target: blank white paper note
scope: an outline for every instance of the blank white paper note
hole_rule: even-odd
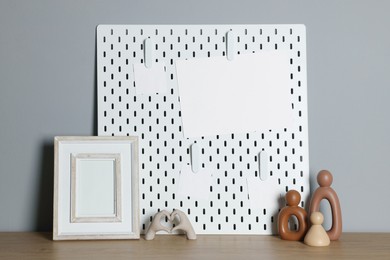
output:
[[[163,94],[167,92],[167,82],[166,69],[164,63],[154,63],[151,68],[146,68],[144,64],[133,64],[134,77],[136,90],[137,95],[143,94],[146,95],[150,95],[154,94],[159,93]]]
[[[178,190],[177,192],[179,196],[187,197],[188,196],[195,199],[208,200],[210,193],[210,187],[212,180],[212,176],[210,172],[206,169],[202,168],[196,173],[192,172],[191,166],[187,165],[184,165],[181,170],[180,175],[178,186]]]
[[[263,181],[259,178],[253,177],[247,177],[247,181],[250,205],[251,209],[261,209],[265,208],[274,209],[278,209],[282,206],[281,202],[283,201],[282,193],[284,193],[278,184],[276,179],[271,177],[267,181]]]
[[[289,67],[289,58],[286,52],[280,51],[265,52],[242,55],[237,55],[231,62],[225,57],[204,58],[185,60],[177,60],[176,64],[184,137],[193,138],[204,136],[237,133],[245,133],[264,130],[288,128],[292,126],[292,104],[290,91],[291,87]]]

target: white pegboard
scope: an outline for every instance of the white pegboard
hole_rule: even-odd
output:
[[[140,209],[141,230],[144,231],[148,226],[152,217],[158,210],[178,208],[187,213],[197,234],[270,234],[276,232],[277,213],[281,205],[275,202],[274,206],[251,209],[248,197],[247,176],[258,176],[258,153],[265,149],[269,157],[268,166],[270,177],[268,181],[278,186],[283,194],[290,189],[295,189],[302,193],[302,207],[309,195],[309,168],[308,145],[306,68],[306,34],[304,25],[99,25],[97,29],[98,110],[98,134],[103,136],[110,135],[135,135],[140,137]],[[207,57],[226,56],[226,33],[232,29],[237,37],[235,49],[238,55],[273,50],[287,51],[290,59],[290,71],[292,107],[296,127],[277,132],[273,130],[251,133],[223,135],[188,140],[183,137],[181,116],[176,75],[175,60]],[[200,145],[202,165],[213,172],[213,181],[210,187],[210,199],[206,201],[188,198],[180,198],[176,195],[181,166],[190,163],[189,146],[195,142]],[[165,62],[168,76],[168,94],[136,95],[133,68],[133,63],[144,63],[143,42],[148,37],[152,37],[154,44],[154,57],[156,62]],[[264,201],[275,200],[264,194]]]

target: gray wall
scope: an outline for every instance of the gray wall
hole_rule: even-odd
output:
[[[53,141],[54,135],[96,135],[96,88],[95,29],[98,24],[173,24],[248,23],[265,24],[301,23],[307,26],[310,155],[311,173],[313,177],[320,169],[327,168],[334,173],[334,189],[338,192],[342,205],[344,225],[344,231],[390,231],[388,196],[390,160],[390,50],[389,15],[390,1],[316,1],[312,0],[298,1],[212,1],[208,0],[186,1],[181,0],[107,1],[10,1],[0,0],[0,226],[0,231],[18,231],[51,230],[52,223]]]

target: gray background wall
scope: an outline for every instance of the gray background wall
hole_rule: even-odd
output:
[[[195,1],[172,0],[116,1],[16,1],[0,0],[0,231],[50,231],[52,226],[53,137],[57,135],[96,135],[96,114],[95,29],[98,24],[240,24],[244,23],[267,24],[301,23],[307,25],[307,33],[310,157],[311,173],[313,177],[324,167],[334,173],[334,188],[338,193],[342,205],[344,231],[390,231],[388,198],[389,194],[390,170],[390,31],[389,1],[319,1],[315,0],[295,1],[262,1],[258,0],[224,1],[199,0]]]

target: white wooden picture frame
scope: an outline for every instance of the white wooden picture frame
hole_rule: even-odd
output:
[[[138,165],[138,137],[81,137],[75,136],[73,137],[55,137],[55,161],[54,194],[53,235],[53,240],[111,239],[138,239],[140,234],[139,225],[139,196]]]

